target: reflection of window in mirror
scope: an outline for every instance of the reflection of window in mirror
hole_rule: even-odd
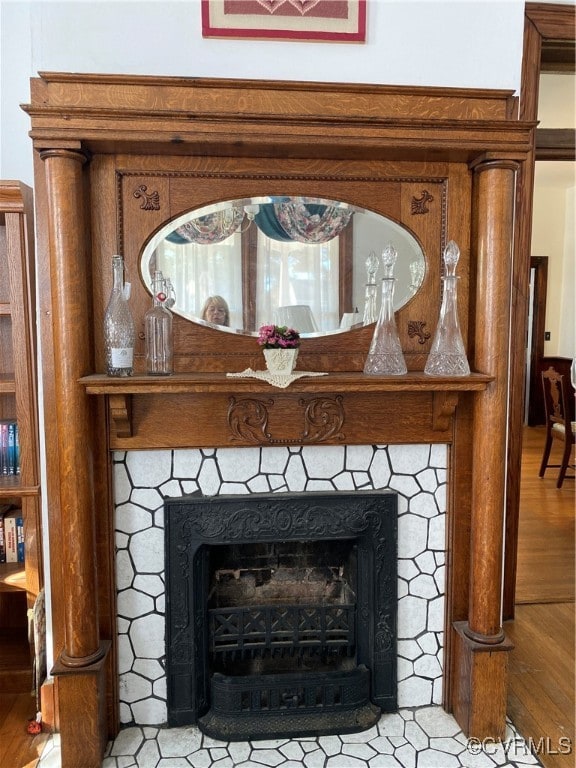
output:
[[[259,231],[258,236],[258,247],[256,305],[256,326],[270,323],[289,324],[288,317],[305,319],[304,311],[294,309],[291,314],[286,307],[309,307],[307,327],[297,327],[303,333],[331,330],[339,324],[339,237],[322,244],[308,244],[297,242],[282,242],[273,240]],[[278,314],[278,308],[285,308],[283,315]]]
[[[364,316],[367,287],[366,257],[373,251],[379,259],[383,248],[390,243],[397,249],[399,256],[394,275],[397,280],[394,297],[395,309],[403,306],[418,290],[425,276],[426,264],[421,245],[409,231],[399,223],[370,211],[354,207],[352,216],[344,215],[351,210],[348,203],[297,197],[283,198],[278,207],[269,196],[221,202],[183,214],[155,233],[143,250],[140,273],[149,288],[154,269],[161,270],[174,286],[175,301],[172,312],[194,321],[202,322],[202,308],[207,296],[224,296],[230,307],[230,330],[255,335],[262,324],[291,324],[287,318],[299,318],[292,324],[302,333],[333,333],[361,323]],[[374,311],[379,310],[381,273],[374,280]]]
[[[207,296],[220,295],[225,297],[230,311],[230,327],[241,328],[243,324],[242,303],[241,244],[241,233],[236,233],[220,243],[208,244],[189,243],[183,244],[175,244],[165,239],[158,244],[155,252],[157,268],[170,277],[175,288],[175,305],[180,312],[200,318]]]

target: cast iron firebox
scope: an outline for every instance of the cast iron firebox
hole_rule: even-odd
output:
[[[382,490],[350,493],[279,493],[208,497],[195,495],[165,500],[166,564],[166,631],[168,695],[168,724],[174,726],[196,723],[205,733],[225,741],[354,732],[371,727],[383,712],[396,710],[397,520],[397,495]]]

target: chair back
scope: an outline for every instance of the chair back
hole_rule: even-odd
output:
[[[547,370],[542,372],[542,379],[544,399],[546,418],[548,426],[559,424],[565,428],[567,436],[572,432],[570,417],[569,398],[571,395],[571,388],[565,376],[559,373],[551,366]]]

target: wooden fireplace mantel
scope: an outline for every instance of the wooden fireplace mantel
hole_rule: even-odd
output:
[[[161,378],[142,375],[117,379],[95,373],[80,380],[89,395],[105,395],[110,426],[109,447],[114,450],[152,449],[212,446],[305,444],[310,441],[316,444],[419,443],[452,442],[452,421],[460,394],[485,390],[492,377],[479,374],[462,377],[433,378],[417,372],[398,377],[375,377],[353,372],[297,379],[287,388],[278,388],[255,378],[238,378],[216,373],[179,374]],[[240,431],[235,425],[234,415],[244,402],[257,402],[281,426],[289,419],[296,429],[294,436],[288,436],[285,430],[274,431],[268,422],[261,430]],[[307,429],[306,412],[311,403],[340,413],[336,430],[332,421],[325,419],[323,429],[315,431],[313,441]],[[412,395],[410,406],[406,406],[407,394]],[[201,416],[209,413],[209,424]]]
[[[51,530],[61,534],[50,536],[53,629],[63,768],[98,768],[108,738],[118,730],[115,595],[111,450],[230,445],[359,444],[363,442],[440,442],[448,445],[446,626],[444,656],[444,704],[469,736],[498,738],[505,733],[507,644],[500,622],[509,353],[510,299],[516,170],[531,159],[535,125],[517,120],[517,99],[508,91],[57,73],[42,73],[31,81],[31,103],[23,108],[30,115],[35,167],[40,303],[48,478],[46,492]],[[259,367],[252,337],[234,336],[234,352],[222,344],[222,334],[179,317],[174,319],[175,375],[163,381],[146,378],[141,322],[151,299],[142,281],[134,280],[131,302],[139,334],[135,355],[136,375],[127,381],[105,378],[102,320],[111,286],[111,255],[121,253],[130,272],[137,276],[143,244],[169,220],[208,203],[260,194],[293,194],[340,199],[389,217],[407,228],[421,244],[426,258],[425,283],[396,317],[409,374],[394,380],[361,374],[374,328],[303,340],[298,365],[328,376],[299,380],[284,391],[255,380],[228,379],[226,372]],[[433,380],[423,375],[441,300],[441,252],[450,238],[460,245],[459,315],[473,375],[457,380]],[[248,418],[249,400],[263,407],[265,428]],[[327,410],[317,422],[309,415],[310,397]],[[409,332],[415,325],[430,332],[419,337]],[[431,205],[418,206],[424,192]]]

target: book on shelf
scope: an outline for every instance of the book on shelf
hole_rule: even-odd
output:
[[[5,539],[4,520],[4,516],[8,511],[12,509],[12,505],[5,503],[0,505],[0,564],[6,562],[6,548]]]
[[[22,510],[15,508],[5,512],[2,516],[4,546],[5,550],[5,562],[10,563],[23,563],[25,558],[24,543],[24,532]]]
[[[16,475],[20,474],[20,460],[19,437],[18,425],[16,421],[12,419],[2,419],[0,422],[0,474],[5,476],[10,475]]]

